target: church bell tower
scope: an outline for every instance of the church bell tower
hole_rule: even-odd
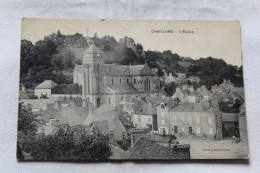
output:
[[[83,54],[83,64],[84,68],[82,78],[83,76],[82,96],[83,94],[83,106],[84,108],[86,103],[84,103],[84,102],[88,101],[95,105],[97,107],[99,107],[101,100],[99,93],[100,95],[100,89],[102,85],[102,74],[104,61],[103,58],[103,52],[97,47],[96,47],[93,42],[89,47]]]

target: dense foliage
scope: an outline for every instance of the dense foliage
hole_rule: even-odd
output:
[[[52,89],[52,94],[81,94],[82,92],[82,87],[77,84],[62,84],[58,85]]]
[[[58,128],[56,133],[53,135],[40,135],[32,136],[26,145],[24,145],[24,150],[30,153],[32,158],[36,159],[53,160],[89,160],[87,159],[96,160],[102,160],[107,159],[112,153],[109,145],[108,144],[108,137],[100,134],[96,135],[89,135],[87,130],[85,126],[80,125],[72,127],[64,125]]]
[[[35,118],[32,113],[30,106],[24,105],[22,104],[24,103],[19,103],[18,112],[18,131],[20,131],[26,134],[35,134],[37,130],[38,126],[37,127],[37,122]]]

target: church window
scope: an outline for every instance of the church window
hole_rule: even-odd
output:
[[[129,83],[129,79],[127,77],[127,85]]]
[[[111,84],[114,84],[114,80],[113,77],[111,82],[113,83]]]
[[[111,104],[111,100],[109,96],[109,104]]]
[[[120,79],[120,85],[121,83],[121,77]]]
[[[134,77],[134,85],[136,83],[136,79]]]

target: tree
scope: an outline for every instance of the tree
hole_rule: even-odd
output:
[[[167,94],[165,95],[170,97],[173,96],[173,95],[176,91],[176,86],[174,82],[171,83],[167,84],[166,84],[164,88],[164,92]]]
[[[55,55],[51,60],[51,64],[53,68],[54,69],[56,70],[54,71],[61,72],[64,68],[64,66],[62,56],[59,54]]]
[[[34,117],[32,113],[32,111],[30,107],[26,105],[26,106],[21,103],[19,103],[18,114],[18,131],[22,131],[23,132],[26,134],[35,134],[37,130],[38,126],[37,127],[37,122]]]

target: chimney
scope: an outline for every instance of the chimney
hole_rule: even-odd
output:
[[[172,73],[169,73],[169,76],[172,77]]]

